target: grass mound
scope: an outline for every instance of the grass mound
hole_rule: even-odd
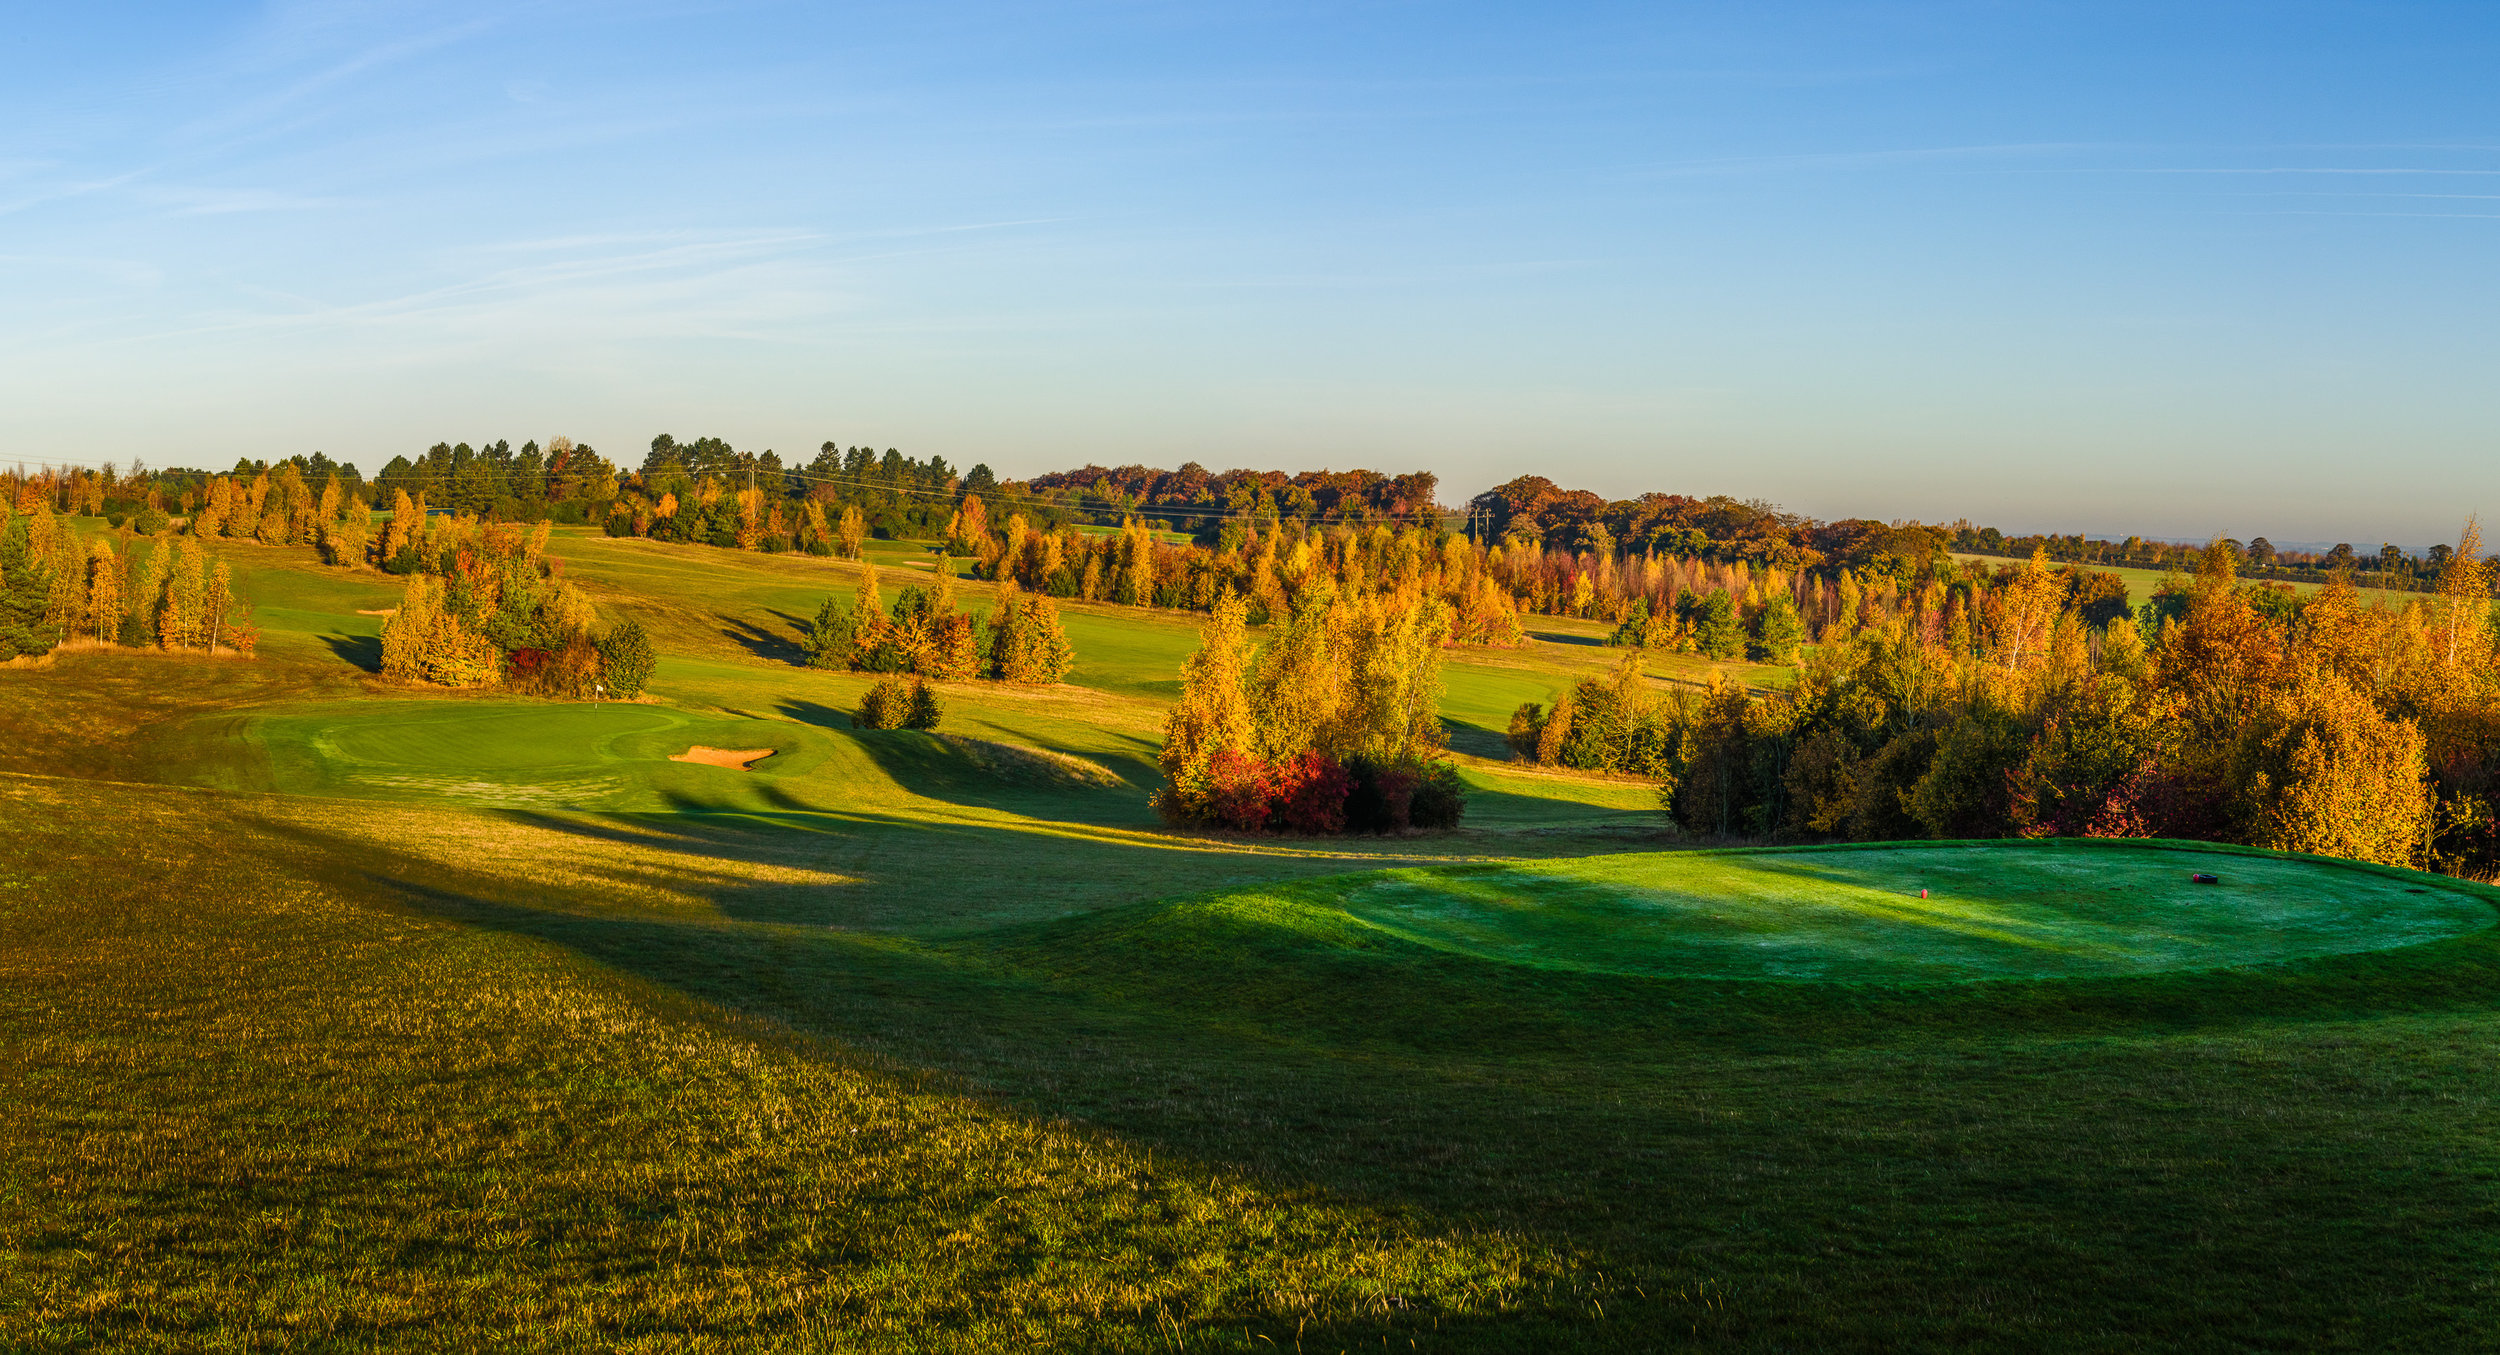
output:
[[[1888,983],[2113,976],[2238,966],[2391,949],[2478,931],[2496,921],[2490,905],[2428,877],[2404,878],[2313,859],[2183,851],[2004,843],[1781,852],[1636,854],[1544,863],[1406,870],[1345,882],[1336,902],[1350,915],[1422,945],[1513,963],[1605,973],[1761,980]],[[2219,886],[2191,883],[2199,870],[2220,876]]]
[[[1159,983],[1153,971],[1222,971],[1264,986],[1322,972],[1436,973],[1479,997],[1500,988],[1511,1005],[1582,999],[1623,978],[1812,985],[1922,986],[1992,980],[2119,980],[2166,973],[2246,968],[2402,949],[2482,932],[2500,918],[2483,894],[2438,877],[2251,851],[2131,844],[2008,842],[1709,852],[1635,853],[1568,859],[1404,868],[1283,885],[1263,884],[1033,928],[1018,947],[1023,964],[1088,982]],[[2220,875],[2221,885],[2192,884],[2195,871]]]

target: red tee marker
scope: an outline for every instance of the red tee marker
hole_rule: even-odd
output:
[[[1919,895],[1923,899],[1929,898],[1928,890],[1923,887]]]

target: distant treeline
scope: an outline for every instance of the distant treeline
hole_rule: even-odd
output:
[[[1872,595],[1898,603],[1941,590],[1940,607],[1976,611],[2010,570],[1954,558],[2029,547],[2066,569],[2065,585],[2097,615],[2124,604],[2124,586],[2088,565],[2192,566],[2191,552],[2163,542],[2009,537],[1990,528],[1800,518],[1765,503],[1659,493],[1612,501],[1528,475],[1476,496],[1459,512],[1435,506],[1435,477],[1364,470],[1298,472],[1093,466],[1004,482],[988,470],[827,441],[804,466],[707,436],[683,443],[663,433],[631,469],[560,436],[546,444],[444,444],[392,461],[371,481],[321,455],[241,464],[235,472],[79,470],[7,477],[13,492],[153,533],[178,513],[196,536],[318,546],[333,562],[411,571],[405,539],[383,542],[368,530],[373,513],[443,513],[484,521],[594,523],[613,536],[858,558],[867,538],[945,540],[983,574],[1049,597],[1207,611],[1226,595],[1245,598],[1254,625],[1282,615],[1322,575],[1330,590],[1358,592],[1417,583],[1452,607],[1456,643],[1517,643],[1519,612],[1589,618],[1640,632],[1645,645],[1723,656],[1786,654],[1788,634],[1813,644]],[[2416,558],[2388,546],[2367,562],[2343,549],[2314,557],[2277,553],[2262,539],[2224,543],[2243,579],[2351,578],[2403,588],[2436,589],[2452,549],[2441,545]],[[2152,603],[2167,615],[2183,610],[2186,585],[2174,581]],[[2289,597],[2261,592],[2254,605],[2281,610]]]
[[[1223,549],[1272,524],[1425,526],[1458,531],[1484,544],[1587,556],[1651,555],[1825,573],[1840,569],[1904,580],[1928,576],[1944,553],[1977,554],[2087,566],[2193,571],[2206,544],[2005,532],[1963,520],[1945,524],[1799,517],[1764,502],[1652,492],[1620,501],[1524,475],[1450,509],[1437,504],[1438,478],[1430,472],[1223,470],[1092,465],[1003,482],[984,465],[960,472],[942,460],[828,441],[804,464],[786,462],[775,450],[741,451],[715,436],[683,442],[661,433],[636,467],[624,467],[571,440],[435,444],[419,455],[395,457],[371,479],[322,453],[238,462],[231,471],[132,466],[0,474],[10,494],[35,486],[59,513],[84,513],[153,531],[147,513],[181,517],[204,503],[219,477],[247,483],[290,467],[310,494],[335,481],[343,503],[386,513],[400,491],[432,508],[494,521],[611,524],[612,532],[759,549],[834,550],[800,530],[808,501],[836,520],[844,507],[858,509],[864,537],[929,540],[940,535],[966,493],[985,499],[996,522],[1018,513],[1035,529],[1118,526],[1131,516]],[[2452,546],[2414,553],[2389,543],[2316,552],[2281,550],[2263,536],[2231,541],[2242,577],[2314,584],[2347,574],[2360,586],[2435,592]],[[737,490],[753,490],[782,520],[740,537]]]
[[[2436,592],[2455,547],[2436,543],[2417,556],[2389,542],[2366,554],[2343,542],[2324,552],[2281,551],[2261,535],[2244,543],[2228,537],[2220,541],[2235,553],[2244,575],[2293,582],[2323,583],[2347,575],[2360,585],[2398,591]],[[2090,565],[2139,567],[2169,570],[2193,568],[2208,543],[2193,545],[2129,537],[2119,541],[2044,534],[2009,537],[1992,528],[1974,528],[1966,521],[1952,527],[1954,550],[2021,559],[2041,551],[2052,561]]]
[[[1576,553],[1652,552],[1784,567],[1842,568],[1908,579],[1928,572],[1936,555],[1955,552],[2028,560],[2037,550],[2056,563],[2194,572],[2209,542],[2187,544],[2132,537],[2111,541],[2074,535],[2011,535],[1964,520],[1945,525],[1851,519],[1825,522],[1785,513],[1764,502],[1656,493],[1611,502],[1590,491],[1563,489],[1542,476],[1523,476],[1479,495],[1467,505],[1469,522],[1490,538],[1530,541]],[[2364,553],[2345,543],[2321,553],[2278,550],[2262,535],[2245,542],[2225,540],[2237,558],[2241,576],[2318,583],[2340,574],[2355,574],[2357,584],[2407,591],[2436,592],[2453,547],[2437,544],[2418,556],[2389,543]]]

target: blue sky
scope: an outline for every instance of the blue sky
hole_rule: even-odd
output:
[[[1451,501],[1521,472],[1621,496],[1652,489],[1769,499],[1812,516],[1970,518],[2010,528],[2424,545],[2500,503],[2500,7],[2489,4],[1366,4],[397,4],[55,6],[11,16],[12,78],[0,93],[0,457],[216,465],[319,448],[367,468],[436,441],[574,437],[631,461],[656,431],[808,453],[828,437],[1024,474],[1089,461],[1437,470]]]

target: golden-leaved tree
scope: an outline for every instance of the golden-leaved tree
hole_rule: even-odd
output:
[[[2414,722],[2383,714],[2363,691],[2339,676],[2312,668],[2277,694],[2243,737],[2244,801],[2250,812],[2250,840],[2258,846],[2405,866],[2420,864],[2433,818],[2423,735]]]
[[[1179,696],[1166,718],[1160,763],[1167,785],[1157,804],[1175,818],[1193,817],[1206,798],[1211,765],[1219,754],[1251,755],[1259,746],[1247,689],[1252,649],[1245,624],[1246,606],[1239,597],[1220,600],[1201,634],[1201,644],[1182,666]]]

